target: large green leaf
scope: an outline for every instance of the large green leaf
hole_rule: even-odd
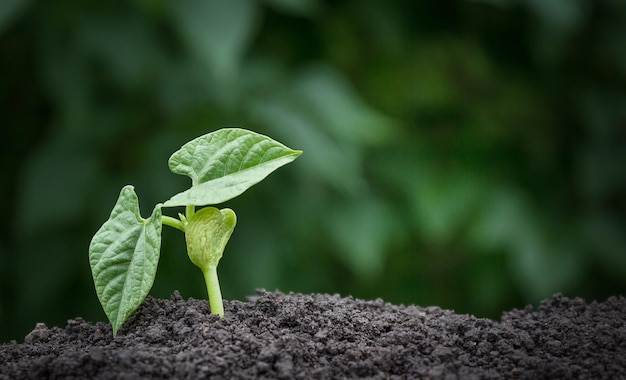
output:
[[[291,149],[266,136],[243,129],[233,128],[225,128],[199,137],[184,145],[169,158],[169,166],[172,172],[189,176],[192,180],[192,187],[188,190],[174,196],[164,204],[165,207],[184,206],[188,205],[201,206],[221,203],[236,197],[280,167],[296,159],[303,152]]]
[[[105,312],[112,326],[114,336],[127,318],[136,310],[146,297],[153,284],[160,254],[161,234],[162,225],[161,220],[161,204],[156,206],[151,216],[147,219],[143,219],[140,214],[138,199],[133,186],[127,185],[122,190],[110,217],[96,233],[91,241],[89,249],[89,258],[97,294]]]

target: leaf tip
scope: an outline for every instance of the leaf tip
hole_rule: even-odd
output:
[[[135,187],[133,185],[129,184],[124,186],[123,187],[120,192],[120,193],[124,193],[125,192],[130,191],[134,192]]]

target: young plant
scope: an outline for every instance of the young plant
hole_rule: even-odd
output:
[[[120,327],[145,299],[153,284],[160,254],[162,224],[184,231],[189,259],[203,272],[207,288],[212,313],[223,316],[223,305],[217,273],[217,266],[236,224],[236,214],[231,210],[205,207],[196,211],[196,207],[220,204],[236,197],[280,167],[296,159],[302,152],[288,148],[266,136],[239,128],[227,128],[203,135],[185,144],[168,159],[169,168],[174,173],[188,176],[193,180],[190,188],[155,206],[148,219],[141,218],[137,196],[132,185],[123,187],[109,218],[95,234],[89,246],[89,259],[97,295],[111,325],[114,338]],[[185,214],[178,213],[178,218],[162,215],[162,208],[185,206]]]

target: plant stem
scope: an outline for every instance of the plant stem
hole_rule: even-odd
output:
[[[195,206],[193,205],[187,205],[185,209],[185,215],[187,220],[191,220],[191,219],[195,212]]]
[[[170,226],[184,232],[185,231],[184,224],[182,221],[175,218],[169,216],[163,215],[161,218],[162,224]]]
[[[203,272],[207,288],[209,299],[211,311],[212,314],[216,314],[223,318],[224,313],[223,304],[216,266],[208,266]]]

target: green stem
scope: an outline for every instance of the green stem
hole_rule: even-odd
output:
[[[195,212],[195,206],[193,205],[187,205],[185,209],[185,215],[187,220],[191,220],[191,219]]]
[[[216,314],[223,318],[224,313],[223,304],[216,266],[208,266],[203,272],[207,288],[209,299],[211,311],[212,314]]]
[[[161,218],[162,224],[172,227],[184,232],[185,231],[185,227],[183,222],[182,221],[175,218],[169,216],[163,215]]]

